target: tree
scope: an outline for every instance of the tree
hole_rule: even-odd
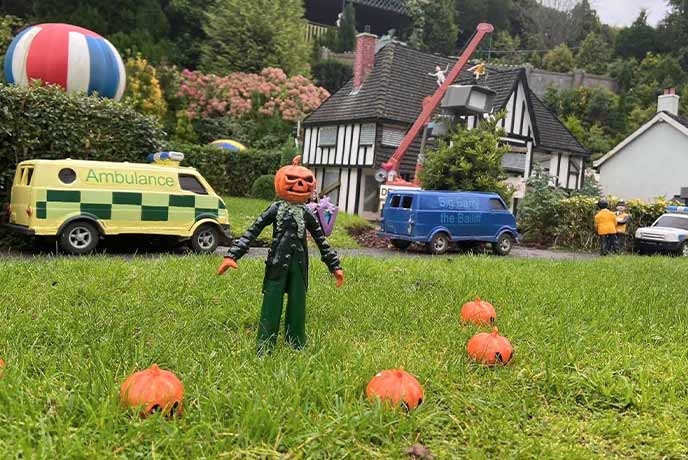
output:
[[[451,0],[435,0],[426,4],[425,11],[425,27],[423,33],[423,46],[426,51],[447,55],[451,55],[455,52],[458,35],[458,29],[454,21],[454,15]]]
[[[354,6],[352,2],[347,2],[343,12],[342,18],[338,29],[336,43],[335,51],[339,53],[354,51],[356,40],[356,22]]]
[[[571,19],[573,27],[573,31],[568,41],[571,47],[577,47],[590,33],[599,33],[601,30],[601,24],[596,11],[591,6],[589,0],[580,0],[571,10]]]
[[[494,56],[495,56],[494,61],[499,63],[515,65],[523,63],[523,54],[518,51],[521,46],[521,41],[519,36],[512,37],[507,31],[499,31],[496,35],[494,42],[492,45]]]
[[[147,60],[140,55],[133,57],[129,57],[126,62],[126,67],[127,83],[124,97],[124,101],[141,113],[154,116],[159,120],[163,120],[167,112],[167,103],[163,96],[159,80],[158,81],[156,70]]]
[[[578,67],[584,69],[588,72],[599,74],[606,74],[608,63],[611,58],[611,52],[609,44],[605,42],[601,35],[591,32],[583,42],[576,58],[576,63]]]
[[[423,49],[423,39],[425,24],[425,16],[423,0],[405,0],[406,6],[409,12],[410,20],[409,26],[406,29],[401,31],[401,38],[409,43],[412,48],[419,49]]]
[[[655,29],[647,24],[648,15],[646,10],[641,10],[640,14],[631,26],[620,30],[617,36],[615,48],[617,54],[625,58],[630,58],[643,59],[647,53],[652,53],[657,51],[657,33]]]
[[[421,176],[421,181],[427,189],[480,191],[493,192],[499,193],[507,202],[511,200],[511,189],[503,182],[506,177],[502,168],[502,158],[509,151],[509,147],[500,140],[504,133],[496,124],[503,118],[503,114],[494,119],[482,121],[476,129],[468,129],[460,125],[456,128],[448,139],[441,139],[436,149],[428,153]]]
[[[575,63],[573,55],[569,47],[564,44],[562,44],[548,52],[545,56],[543,64],[545,69],[546,70],[554,72],[562,72],[566,73],[573,70]]]
[[[303,31],[305,25],[303,4],[302,0],[284,0],[277,2],[273,0],[253,0],[249,2],[242,0],[219,0],[208,13],[204,27],[207,38],[201,49],[201,66],[205,71],[220,74],[228,74],[234,71],[258,72],[267,67],[276,67],[284,69],[290,75],[308,72],[309,50]]]

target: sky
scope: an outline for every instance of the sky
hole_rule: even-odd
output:
[[[643,8],[647,9],[649,14],[649,23],[654,26],[665,17],[668,9],[665,0],[591,0],[590,3],[597,11],[603,23],[616,26],[624,26],[629,25],[637,18],[640,11]]]

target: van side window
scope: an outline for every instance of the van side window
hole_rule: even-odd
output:
[[[400,204],[401,198],[399,195],[396,195],[392,197],[392,198],[390,206],[394,208],[398,208]]]
[[[192,193],[207,195],[208,193],[203,186],[194,175],[184,174],[179,174],[179,180],[181,189],[187,191],[194,192]]]
[[[22,185],[31,185],[34,170],[35,169],[31,166],[24,168],[24,174],[22,182]]]
[[[401,207],[407,209],[411,209],[413,200],[413,197],[411,196],[404,196],[403,198]]]
[[[500,199],[492,198],[490,200],[490,206],[491,210],[506,210],[506,208]]]

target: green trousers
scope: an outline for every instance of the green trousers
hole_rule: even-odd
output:
[[[297,349],[303,348],[306,343],[305,325],[306,287],[300,267],[297,261],[292,261],[287,271],[276,280],[265,280],[264,285],[264,292],[258,337],[257,350],[260,355],[270,351],[275,347],[278,334],[282,311],[284,294],[286,293],[288,297],[285,319],[285,337],[288,344]]]

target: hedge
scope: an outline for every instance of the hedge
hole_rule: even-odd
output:
[[[275,174],[270,174],[268,175],[263,175],[257,178],[254,182],[251,189],[251,197],[256,198],[267,200],[274,200],[276,195],[275,186],[274,187]]]
[[[557,224],[546,238],[542,238],[541,235],[529,234],[524,235],[524,240],[537,242],[544,245],[590,250],[597,248],[599,243],[594,227],[594,217],[598,210],[598,198],[578,196],[579,197],[564,198],[555,203],[552,212],[556,219]],[[663,199],[658,199],[653,202],[647,203],[637,200],[626,201],[627,212],[632,216],[627,231],[629,235],[634,235],[637,228],[651,225],[655,220],[665,212],[667,206],[673,203]],[[618,201],[618,198],[609,198],[610,209],[614,210]],[[627,238],[628,250],[632,249],[632,238]]]
[[[139,162],[144,161],[147,154],[159,150],[164,134],[157,121],[150,117],[138,113],[123,103],[101,98],[67,93],[56,87],[39,87],[29,88],[0,84],[0,196],[6,200],[12,182],[16,166],[19,162],[30,159],[61,159],[66,158],[108,161],[122,161]]]
[[[214,188],[217,193],[236,196],[250,196],[251,188],[257,178],[266,174],[274,174],[280,166],[281,152],[266,152],[251,150],[239,152],[228,152],[218,148],[206,145],[183,144],[177,143],[168,143],[165,149],[185,153],[185,159],[182,164],[196,168]]]
[[[219,193],[242,196],[249,195],[253,182],[261,175],[274,173],[280,166],[281,152],[268,153],[257,151],[248,151],[227,153],[216,148],[203,145],[163,143],[165,134],[156,120],[135,111],[126,104],[106,99],[65,92],[59,88],[50,86],[29,88],[0,84],[0,201],[7,201],[17,163],[31,159],[61,159],[65,158],[140,163],[146,161],[146,156],[150,153],[166,149],[184,152],[186,156],[182,165],[196,167]]]

